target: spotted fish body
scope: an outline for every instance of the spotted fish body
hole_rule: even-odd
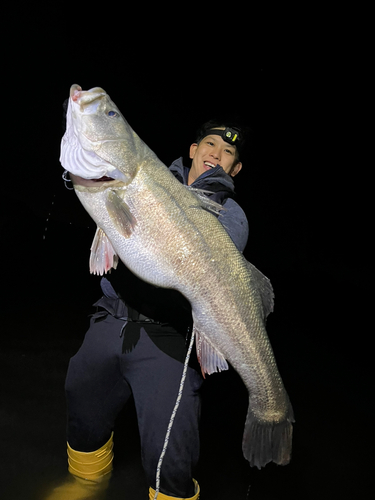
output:
[[[131,128],[104,90],[98,87],[84,92],[77,84],[71,87],[67,118],[67,129],[62,141],[60,160],[64,168],[69,171],[79,199],[98,227],[91,251],[90,267],[92,272],[103,274],[116,265],[118,256],[130,270],[144,280],[157,286],[176,289],[190,301],[197,341],[198,357],[205,372],[210,373],[227,368],[227,360],[239,374],[249,392],[249,407],[243,438],[243,452],[250,465],[261,467],[272,461],[282,465],[289,463],[291,451],[293,412],[277,367],[265,327],[265,319],[273,307],[273,293],[269,280],[247,261],[237,249],[220,222],[209,210],[216,210],[209,202],[177,181],[169,171]]]

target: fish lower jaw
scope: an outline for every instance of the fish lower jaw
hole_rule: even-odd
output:
[[[81,177],[70,172],[69,174],[71,179],[74,185],[75,184],[85,186],[96,186],[105,182],[111,182],[116,180],[112,178],[107,176],[104,176],[98,179],[87,179],[83,177]]]
[[[124,183],[123,182],[113,178],[105,176],[99,179],[86,179],[75,175],[70,173],[70,177],[73,183],[75,189],[82,190],[88,189],[91,191],[100,191],[109,187],[116,186],[123,187]]]

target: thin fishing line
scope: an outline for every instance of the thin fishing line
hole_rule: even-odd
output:
[[[181,400],[188,367],[189,360],[194,342],[194,329],[193,329],[189,346],[186,356],[178,394],[176,401],[175,406],[172,412],[170,420],[168,426],[162,451],[158,462],[156,474],[156,485],[154,499],[152,500],[156,500],[158,496],[160,488],[160,473],[163,460],[168,446],[169,438],[174,421],[175,416]]]

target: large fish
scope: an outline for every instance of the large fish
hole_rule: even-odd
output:
[[[249,392],[249,406],[243,438],[243,454],[252,466],[261,467],[272,461],[283,466],[289,462],[291,451],[293,412],[287,394],[277,368],[273,352],[265,328],[266,317],[273,308],[273,291],[268,279],[249,263],[237,249],[220,222],[210,211],[215,209],[205,197],[182,185],[130,127],[117,107],[104,90],[97,87],[84,92],[78,85],[72,85],[67,112],[67,129],[62,141],[60,162],[70,173],[76,193],[84,207],[98,225],[91,251],[90,271],[101,275],[117,265],[118,256],[131,271],[142,279],[157,286],[176,289],[191,302],[198,355],[203,371],[209,373],[227,368],[227,360],[239,374]]]

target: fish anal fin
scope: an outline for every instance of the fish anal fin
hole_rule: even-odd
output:
[[[210,374],[226,370],[229,368],[226,360],[222,354],[213,346],[211,342],[194,327],[195,340],[196,344],[197,356],[199,363],[200,363],[203,377],[205,373]]]
[[[116,269],[118,262],[118,257],[110,241],[106,235],[103,230],[98,227],[95,234],[93,242],[91,246],[90,261],[90,272],[93,274],[102,275],[106,273],[112,268]]]
[[[137,222],[135,218],[132,214],[129,207],[123,200],[116,192],[115,190],[109,190],[107,194],[106,207],[108,211],[109,215],[117,230],[120,234],[126,238],[130,237]]]

